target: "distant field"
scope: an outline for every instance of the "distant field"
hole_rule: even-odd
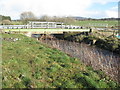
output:
[[[20,21],[11,21],[11,24],[14,25],[21,25],[24,24]]]
[[[107,24],[108,24],[108,28],[109,27],[113,26],[118,25],[118,21],[116,20],[104,20],[106,21],[100,20],[87,20],[83,21],[77,21],[74,23],[71,24],[77,25],[86,26],[93,25],[97,27],[102,27]]]

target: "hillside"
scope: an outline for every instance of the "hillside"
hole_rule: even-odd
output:
[[[85,66],[79,59],[74,58],[70,57],[64,53],[54,48],[50,48],[49,46],[45,45],[44,45],[40,43],[34,39],[33,38],[29,38],[23,35],[9,34],[4,34],[2,35],[3,41],[2,55],[3,73],[3,78],[2,76],[3,84],[2,82],[3,88],[57,88],[55,87],[60,88],[113,88],[118,87],[118,84],[113,81],[110,80],[103,72],[94,70],[90,67]]]

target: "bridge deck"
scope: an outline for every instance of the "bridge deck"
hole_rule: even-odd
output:
[[[91,30],[89,29],[4,29],[4,31],[14,31],[27,32],[89,32]]]

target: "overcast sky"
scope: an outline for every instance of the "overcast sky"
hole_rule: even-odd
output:
[[[33,12],[37,17],[39,17],[43,15],[54,16],[79,16],[84,17],[99,18],[114,17],[118,17],[118,1],[120,0],[0,0],[0,15],[4,15],[11,16],[12,19],[19,19],[22,12],[29,11]]]

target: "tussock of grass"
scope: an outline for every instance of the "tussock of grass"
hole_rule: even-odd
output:
[[[56,49],[48,48],[48,46],[42,44],[31,38],[29,38],[23,35],[17,35],[13,34],[7,35],[9,34],[3,34],[3,38],[7,38],[14,37],[21,38],[21,40],[14,42],[7,41],[3,40],[3,49],[2,47],[3,53],[2,51],[3,57],[3,78],[2,76],[3,81],[2,86],[3,84],[3,88],[45,88],[43,87],[49,88],[53,88],[57,87],[62,88],[108,88],[112,87],[113,88],[118,87],[117,83],[111,81],[102,75],[98,72],[94,71],[93,69],[89,67],[90,68],[87,67],[82,63],[78,59],[69,57],[69,56],[62,52]]]

